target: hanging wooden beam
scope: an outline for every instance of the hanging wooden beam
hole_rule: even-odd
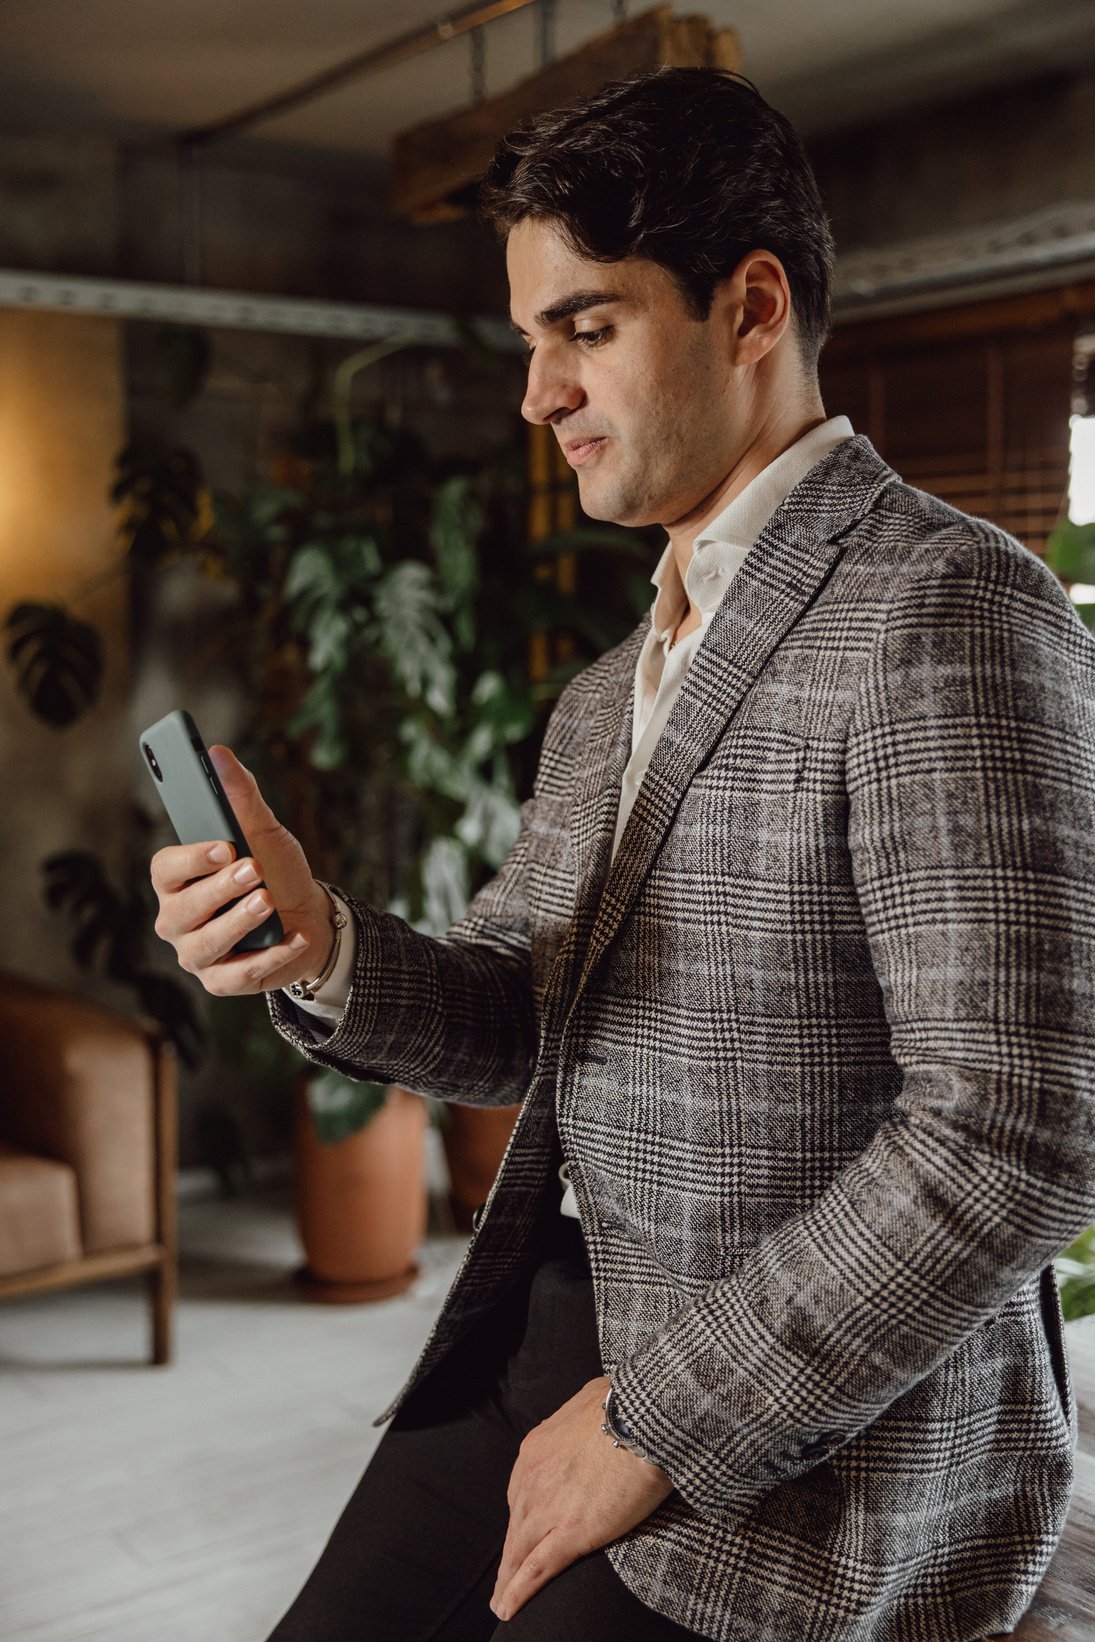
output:
[[[423,223],[465,215],[474,202],[475,186],[490,160],[499,139],[525,117],[597,92],[605,83],[662,66],[716,66],[733,70],[742,66],[737,37],[732,29],[714,29],[702,15],[675,17],[671,4],[664,4],[613,27],[524,81],[504,95],[405,131],[395,138],[392,154],[392,205],[397,213]]]

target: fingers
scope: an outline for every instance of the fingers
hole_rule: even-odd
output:
[[[182,888],[158,890],[160,909],[155,925],[156,933],[177,947],[180,940],[200,929],[231,903],[249,895],[262,883],[262,865],[251,856],[217,870],[206,865],[207,876],[182,881]],[[167,870],[173,873],[187,869],[169,865]],[[182,849],[181,845],[178,850],[165,851],[160,854],[178,854]],[[205,953],[207,948],[202,946],[194,950]],[[237,929],[235,940],[245,931]],[[265,911],[272,910],[268,903]],[[153,878],[156,883],[155,864]]]
[[[234,846],[226,841],[212,840],[190,845],[177,845],[166,847],[156,852],[151,861],[151,875],[154,888],[160,896],[178,891],[196,879],[216,872],[224,863],[232,861],[235,853]]]
[[[235,996],[273,990],[301,977],[303,957],[308,956],[308,943],[304,936],[298,933],[273,947],[252,953],[244,953],[224,959],[205,969],[200,977],[205,990],[215,996]]]
[[[553,1528],[529,1551],[503,1585],[501,1572],[490,1606],[497,1618],[507,1622],[540,1589],[586,1552],[576,1544],[561,1529]]]
[[[222,914],[211,916],[201,925],[175,937],[173,941],[181,967],[198,975],[230,954],[233,948],[242,937],[261,925],[275,908],[268,890],[262,888],[247,895],[235,905],[229,905]],[[239,894],[238,886],[231,885],[226,900],[235,899]],[[177,904],[188,891],[174,898]]]

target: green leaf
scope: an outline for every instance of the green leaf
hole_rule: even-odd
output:
[[[37,717],[55,728],[67,727],[98,701],[103,675],[103,650],[100,635],[94,628],[69,614],[61,604],[22,602],[8,614],[5,625],[9,635],[8,656],[16,671],[17,687]]]
[[[474,598],[478,587],[478,562],[477,543],[483,524],[485,511],[473,488],[472,475],[458,474],[443,482],[435,496],[430,531],[430,538],[438,574],[440,607],[453,613],[457,640],[463,650],[471,649],[475,638]]]
[[[456,834],[466,846],[494,868],[500,866],[516,839],[519,830],[520,808],[512,794],[499,787],[482,784],[473,792],[464,814],[456,825]]]
[[[86,850],[51,853],[40,865],[45,879],[45,898],[51,909],[66,909],[75,930],[70,948],[77,963],[86,970],[98,965],[111,979],[124,983],[132,983],[138,971],[140,932],[132,903],[111,884],[98,857]]]
[[[159,379],[160,389],[171,408],[177,411],[184,409],[198,396],[204,386],[212,363],[213,347],[208,331],[195,327],[165,323],[158,329],[153,339],[152,354],[154,371]]]
[[[1066,1322],[1095,1313],[1095,1224],[1083,1232],[1053,1263],[1060,1285],[1062,1309]]]
[[[1081,525],[1074,524],[1071,520],[1061,519],[1054,527],[1047,540],[1045,562],[1066,580],[1087,583],[1095,582],[1095,521]]]
[[[345,764],[349,752],[344,727],[340,680],[326,671],[316,676],[297,711],[290,717],[285,726],[286,736],[297,743],[311,734],[312,739],[309,751],[309,761],[315,768],[326,771],[338,768]]]
[[[436,584],[428,566],[416,561],[407,561],[392,568],[376,586],[376,612],[380,627],[380,643],[397,679],[411,697],[424,699],[435,714],[449,714],[454,710],[456,678],[451,658],[452,642],[439,616]]]
[[[346,1138],[367,1125],[383,1105],[387,1097],[387,1088],[374,1082],[352,1080],[331,1069],[309,1076],[306,1087],[308,1104],[318,1139],[325,1145]]]
[[[399,737],[406,747],[405,768],[411,784],[422,790],[436,792],[463,803],[470,795],[474,782],[474,771],[450,749],[442,745],[428,726],[420,719],[406,719],[399,727]]]
[[[534,728],[535,712],[528,686],[523,682],[518,686],[511,685],[497,670],[488,670],[479,676],[471,691],[471,703],[480,709],[479,720],[490,727],[493,737],[493,746],[511,744],[521,740]]]
[[[456,837],[434,838],[426,850],[421,869],[424,909],[423,921],[417,927],[430,934],[440,936],[464,915],[469,901],[468,851]]]
[[[193,538],[201,509],[203,482],[197,458],[191,451],[181,448],[169,449],[153,441],[125,446],[116,459],[116,478],[109,495],[113,502],[126,504],[120,531],[129,556],[135,562],[151,568],[160,564]]]
[[[290,560],[284,583],[284,593],[287,600],[296,606],[293,619],[298,628],[304,628],[317,606],[324,607],[337,603],[342,594],[343,584],[327,547],[315,544],[307,544],[296,550]]]

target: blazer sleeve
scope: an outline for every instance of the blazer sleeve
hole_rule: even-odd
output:
[[[526,869],[536,796],[521,806],[519,835],[498,872],[474,897],[464,918],[439,939],[417,932],[400,917],[379,911],[338,888],[352,916],[356,938],[354,968],[345,1009],[336,1028],[324,1037],[319,1017],[299,1010],[281,990],[267,993],[270,1016],[277,1030],[318,1066],[330,1067],[354,1080],[398,1084],[417,1092],[468,1104],[503,1105],[520,1102],[530,1081],[537,1035],[531,979]]]
[[[615,1370],[620,1407],[646,1448],[700,1513],[750,1508],[768,1489],[813,1467],[861,1431],[938,1364],[1095,1219],[1095,645],[1053,574],[1021,544],[979,521],[936,544],[931,566],[911,573],[893,599],[861,680],[847,744],[848,841],[853,877],[902,1079],[899,1098],[864,1150],[835,1176],[811,1207],[762,1240],[733,1274],[707,1289]]]

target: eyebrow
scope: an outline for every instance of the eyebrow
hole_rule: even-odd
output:
[[[568,296],[535,316],[535,322],[539,328],[548,328],[566,318],[594,307],[610,303],[616,303],[628,300],[619,293],[610,291],[579,291]],[[529,334],[511,318],[509,323],[512,330],[522,337]]]

